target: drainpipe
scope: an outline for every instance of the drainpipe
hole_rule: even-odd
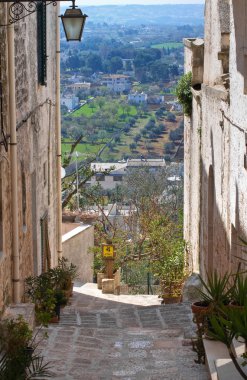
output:
[[[56,127],[57,147],[56,152],[57,150],[57,215],[58,233],[57,252],[58,258],[62,258],[62,204],[61,199],[62,201],[61,184],[61,165],[62,167],[61,160],[61,125],[60,102],[60,18],[58,17],[60,12],[60,4],[58,1],[57,8],[57,13],[56,36]]]
[[[9,93],[9,112],[10,138],[10,159],[11,181],[11,201],[12,223],[12,247],[13,269],[12,275],[13,289],[13,303],[20,303],[20,269],[19,246],[18,216],[18,188],[17,159],[17,146],[16,123],[16,105],[15,72],[15,65],[14,42],[14,27],[13,24],[7,27],[8,62]],[[8,8],[9,10],[9,3]]]

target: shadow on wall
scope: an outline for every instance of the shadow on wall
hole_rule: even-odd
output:
[[[201,168],[201,176],[202,180],[201,189],[201,217],[200,240],[200,252],[201,256],[200,265],[200,270],[203,275],[216,269],[222,273],[229,271],[236,271],[239,265],[244,269],[246,265],[243,259],[247,259],[247,255],[243,251],[245,250],[238,237],[244,237],[244,232],[242,231],[239,211],[242,206],[239,197],[239,190],[236,183],[235,214],[235,221],[229,226],[231,208],[230,203],[231,195],[229,192],[230,184],[226,185],[223,181],[224,175],[228,177],[227,172],[222,172],[222,168],[216,166],[222,164],[217,162],[216,158],[221,149],[215,145],[213,134],[211,130],[210,137],[210,144],[211,148],[212,164],[207,167],[203,161],[202,152],[200,158],[202,163]],[[226,166],[223,170],[229,170]],[[221,173],[221,177],[217,174]],[[221,159],[224,161],[224,157]]]
[[[245,90],[247,90],[247,68],[246,70],[247,64],[247,56],[245,51],[244,51],[246,36],[247,9],[247,5],[246,0],[233,0],[232,2],[233,14],[233,18],[235,33],[236,52],[235,57],[237,57],[236,61],[237,63],[237,71],[242,75],[245,80]]]

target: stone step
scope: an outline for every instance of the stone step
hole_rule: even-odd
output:
[[[228,350],[226,346],[221,342],[204,338],[203,341],[205,352],[206,365],[207,365],[210,375],[211,380],[241,380],[242,378],[236,369],[229,356]],[[245,352],[245,344],[238,341],[234,339],[233,344],[233,349],[235,353],[238,357]],[[244,370],[247,371],[247,368]]]
[[[218,379],[221,380],[242,380],[243,378],[237,370],[231,359],[230,358],[228,359],[217,359],[215,363],[217,371]],[[238,361],[242,368],[244,373],[247,375],[247,368],[242,366],[241,364],[241,360],[239,358]]]

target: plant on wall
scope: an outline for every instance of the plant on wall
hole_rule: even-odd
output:
[[[182,104],[184,112],[185,115],[190,116],[191,116],[192,110],[192,95],[191,88],[192,74],[193,73],[189,72],[188,73],[183,75],[180,79],[176,88],[176,96],[178,97],[178,101]]]

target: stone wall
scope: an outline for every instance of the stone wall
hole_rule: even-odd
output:
[[[40,220],[44,214],[48,212],[48,224],[49,242],[53,265],[57,264],[57,232],[56,199],[57,195],[56,170],[56,137],[55,128],[56,124],[55,115],[56,89],[55,75],[56,71],[56,7],[49,5],[47,9],[47,86],[38,85],[37,64],[37,14],[35,13],[16,23],[14,27],[15,43],[15,73],[16,95],[17,139],[18,185],[18,225],[20,264],[20,282],[22,299],[24,291],[24,280],[28,275],[41,273],[41,233]],[[12,302],[12,227],[10,161],[10,153],[5,151],[4,147],[0,144],[0,156],[2,187],[2,209],[3,233],[3,248],[0,254],[0,311],[8,304]],[[1,68],[0,79],[3,89],[3,107],[2,112],[4,128],[6,135],[9,135],[8,114],[8,70],[7,39],[6,28],[0,28],[0,64]],[[6,4],[0,4],[0,20],[8,22]],[[4,138],[0,136],[0,142]]]
[[[89,248],[94,246],[94,227],[89,225],[82,225],[79,227],[77,227],[64,235],[63,235],[62,239],[63,251],[63,256],[69,259],[69,261],[76,265],[78,268],[78,280],[84,283],[93,281],[93,259],[94,257],[92,252],[89,252]]]
[[[228,270],[235,270],[240,262],[244,269],[244,263],[237,257],[244,257],[243,249],[239,245],[239,235],[247,240],[247,174],[245,164],[247,123],[247,101],[245,86],[247,79],[247,65],[245,45],[246,39],[247,6],[245,1],[234,2],[207,0],[205,7],[205,35],[203,81],[200,91],[193,90],[193,110],[192,117],[185,122],[185,200],[184,208],[185,218],[184,237],[188,242],[192,270],[199,271],[204,275],[209,271],[216,269],[223,273]],[[185,66],[186,72],[192,70],[192,75],[197,75],[196,69],[192,64],[194,48],[188,40],[185,44]]]

